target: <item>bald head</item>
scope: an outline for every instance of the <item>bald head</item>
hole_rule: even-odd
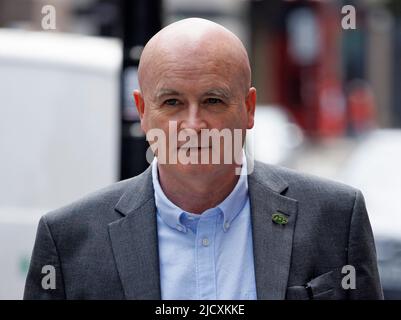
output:
[[[238,160],[242,155],[242,148],[247,130],[253,127],[256,102],[256,89],[251,86],[251,74],[247,52],[238,37],[220,25],[204,19],[190,18],[171,24],[160,31],[145,46],[140,61],[138,75],[140,90],[134,90],[133,94],[142,128],[158,157],[168,157],[166,164],[158,167],[161,179],[165,173],[165,180],[171,179],[172,185],[186,185],[178,179],[203,180],[208,186],[217,176],[224,180],[224,174],[232,176],[232,171],[237,169],[237,163],[224,163],[224,159],[229,152]],[[174,156],[181,152],[186,155],[194,150],[194,156],[199,160],[198,164],[175,163]],[[220,133],[224,135],[223,142],[208,146],[201,135],[206,131],[214,136],[205,138],[220,141],[222,137]],[[196,141],[201,143],[201,147],[183,146],[184,136],[190,134],[190,142]],[[203,163],[205,157],[211,162],[207,165]],[[219,166],[215,162],[215,156],[219,159]],[[156,144],[153,139],[157,131]],[[159,154],[158,145],[162,149]],[[204,185],[199,187],[204,191]]]
[[[154,84],[154,79],[164,67],[173,64],[182,63],[183,67],[198,69],[203,65],[207,65],[213,63],[219,66],[222,72],[237,79],[239,85],[243,86],[245,93],[250,88],[251,82],[251,71],[247,52],[239,38],[233,33],[222,26],[209,20],[197,18],[189,18],[170,24],[161,30],[149,40],[142,53],[139,65],[138,76],[139,84],[142,92],[146,91],[149,87]]]

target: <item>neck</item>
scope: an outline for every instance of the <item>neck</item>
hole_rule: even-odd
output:
[[[177,174],[174,170],[170,170],[162,165],[158,165],[159,179],[160,186],[167,197],[177,206],[186,211],[191,213],[200,214],[208,209],[216,206],[224,200],[231,192],[234,188],[240,176],[235,174],[235,168],[239,166],[224,166],[218,172],[214,171],[206,174],[202,173],[193,173]]]

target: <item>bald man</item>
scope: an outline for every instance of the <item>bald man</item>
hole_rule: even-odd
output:
[[[250,160],[242,149],[247,130],[253,127],[257,91],[251,85],[251,73],[247,52],[239,39],[225,28],[208,20],[193,18],[173,23],[160,31],[146,44],[141,57],[138,73],[139,87],[133,94],[143,129],[155,156],[149,168],[139,176],[117,183],[43,216],[40,220],[24,294],[25,299],[332,299],[382,299],[382,292],[378,274],[374,241],[363,197],[360,191],[349,186]]]

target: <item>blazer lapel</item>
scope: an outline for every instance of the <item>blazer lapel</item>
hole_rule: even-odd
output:
[[[288,188],[288,184],[268,165],[263,168],[259,168],[260,164],[255,163],[255,170],[249,177],[249,190],[251,209],[255,274],[258,299],[271,299],[276,300],[285,298],[291,260],[291,256],[293,240],[293,236],[297,212],[297,201],[281,194]],[[278,212],[288,217],[288,224],[278,224],[272,221],[272,215]]]
[[[115,209],[123,215],[124,217],[109,224],[109,233],[115,260],[126,299],[161,299],[159,266],[158,243],[157,231],[156,210],[153,193],[153,187],[151,179],[151,171],[150,166],[143,174],[137,177],[133,178],[126,191],[117,204]]]

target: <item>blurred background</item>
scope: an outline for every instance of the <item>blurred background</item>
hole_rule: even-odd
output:
[[[300,0],[202,0],[0,0],[0,299],[21,299],[38,221],[41,215],[77,199],[90,192],[117,181],[137,175],[148,166],[145,156],[147,144],[138,122],[138,117],[131,93],[137,86],[137,65],[143,47],[150,37],[167,24],[186,17],[203,17],[224,25],[239,36],[247,48],[253,69],[253,85],[258,89],[258,103],[255,127],[249,135],[255,159],[344,182],[361,189],[364,193],[376,241],[381,279],[386,299],[401,299],[401,202],[397,201],[401,193],[401,2],[396,0],[328,0],[324,1]],[[355,28],[344,28],[344,18],[352,26],[350,11],[342,12],[345,5],[352,5],[355,10]]]

